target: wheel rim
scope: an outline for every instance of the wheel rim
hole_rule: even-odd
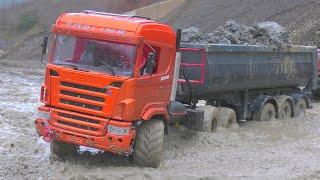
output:
[[[290,109],[287,105],[284,109],[284,118],[286,118],[290,117]]]
[[[305,104],[301,103],[299,106],[299,111],[298,115],[300,116],[304,116],[306,113],[306,108]]]
[[[282,112],[282,119],[286,119],[291,118],[291,107],[289,103],[287,102],[286,102],[283,107]]]
[[[269,121],[271,120],[273,116],[273,112],[272,111],[268,111],[266,115],[266,119],[264,120]]]
[[[262,119],[261,117],[262,121],[269,121],[273,119],[274,117],[274,112],[270,110],[266,111],[266,112],[262,114]]]
[[[217,129],[218,125],[217,119],[215,118],[212,120],[211,131],[215,131]]]
[[[269,121],[274,119],[275,117],[275,110],[273,106],[273,105],[268,103],[268,104],[265,105],[262,110],[261,117],[260,119],[263,121]]]

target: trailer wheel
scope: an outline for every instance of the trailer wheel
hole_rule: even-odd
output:
[[[60,158],[63,158],[69,156],[75,156],[77,153],[77,146],[72,144],[69,144],[67,143],[54,140],[52,140],[50,144],[50,150],[51,154]]]
[[[155,168],[159,166],[161,161],[163,148],[164,130],[164,124],[162,120],[156,119],[155,119],[145,122],[138,128],[136,137],[134,150],[133,157],[133,161],[138,164],[144,166],[153,167]]]
[[[285,120],[286,119],[290,119],[292,116],[292,108],[289,102],[287,101],[283,102],[279,107],[279,119]]]
[[[307,111],[307,103],[305,99],[306,98],[301,98],[297,101],[296,105],[296,109],[295,107],[296,111],[295,116],[298,117],[302,117],[306,115]]]
[[[275,115],[276,113],[274,105],[270,103],[268,103],[264,104],[264,105],[260,111],[256,112],[253,113],[253,115],[252,119],[258,121],[268,121],[273,120],[275,119]]]
[[[237,128],[239,127],[237,122],[236,115],[235,111],[233,109],[222,107],[221,107],[217,109],[219,109],[219,117],[217,127],[228,128]]]
[[[276,99],[279,106],[279,111],[278,118],[283,120],[286,119],[290,119],[293,115],[294,109],[293,105],[294,107],[293,99],[289,96],[283,95],[279,95],[281,96],[277,96]]]

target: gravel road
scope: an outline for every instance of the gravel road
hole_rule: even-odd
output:
[[[280,121],[264,122],[244,122],[240,124],[240,128],[235,131],[225,130],[215,133],[204,133],[187,130],[182,127],[170,129],[170,135],[165,138],[165,149],[162,164],[158,169],[138,167],[130,163],[126,158],[103,153],[92,154],[85,152],[72,159],[61,161],[50,158],[49,145],[38,137],[35,132],[34,121],[36,114],[36,108],[39,104],[38,99],[44,66],[34,61],[0,61],[0,68],[0,175],[0,179],[137,179],[176,179],[180,178],[189,179],[200,178],[211,179],[223,179],[227,177],[258,178],[283,178],[298,179],[303,177],[312,178],[320,178],[320,122],[320,103],[314,103],[314,109],[308,111],[307,117]]]

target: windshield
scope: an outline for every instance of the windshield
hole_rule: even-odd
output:
[[[136,46],[132,45],[109,42],[89,39],[77,37],[61,35],[58,35],[56,39],[56,44],[55,51],[53,59],[53,64],[71,67],[78,70],[102,72],[116,76],[132,77],[134,68],[135,58]]]

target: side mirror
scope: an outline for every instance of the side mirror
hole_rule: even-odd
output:
[[[148,55],[147,61],[146,64],[146,73],[151,74],[149,75],[153,74],[156,64],[155,58],[156,60],[156,54],[154,52],[150,52]]]
[[[41,45],[42,47],[41,62],[43,62],[43,59],[44,55],[48,54],[47,53],[47,51],[49,36],[47,35],[45,35],[43,39],[43,41]]]

